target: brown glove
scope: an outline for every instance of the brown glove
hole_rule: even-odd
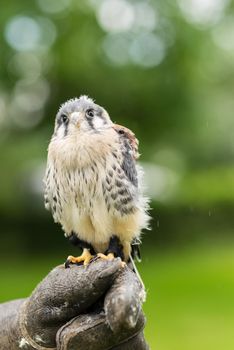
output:
[[[127,349],[144,350],[149,349],[144,339],[143,331],[145,320],[140,307],[144,297],[144,290],[134,273],[127,266],[122,269],[120,260],[106,261],[99,259],[91,263],[87,267],[72,265],[69,269],[59,266],[52,270],[37,287],[28,299],[11,302],[0,305],[0,350],[21,349],[25,350],[38,349],[43,350],[47,349],[79,350],[104,350],[110,349],[123,350]]]

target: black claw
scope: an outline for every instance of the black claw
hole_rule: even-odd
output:
[[[71,262],[68,258],[64,264],[65,268],[70,268],[70,266]]]
[[[99,259],[99,258],[96,253],[94,256],[90,261],[91,262],[93,262]]]

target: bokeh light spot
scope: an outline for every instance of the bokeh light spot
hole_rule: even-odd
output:
[[[158,18],[155,10],[149,3],[145,2],[139,2],[134,5],[135,17],[135,27],[147,31],[153,31],[155,28],[158,22]]]
[[[7,108],[6,107],[6,101],[3,94],[0,94],[0,127],[2,123],[3,124],[5,120]]]
[[[36,79],[40,76],[42,69],[42,65],[39,58],[34,54],[30,52],[17,52],[12,58],[8,64],[8,68],[10,72],[25,78]]]
[[[25,110],[30,112],[33,111],[42,109],[45,103],[49,96],[50,91],[49,86],[47,81],[42,79],[38,79],[37,81],[19,81],[16,85],[14,92],[16,101],[18,101],[18,105]]]
[[[101,3],[97,13],[98,21],[100,25],[105,31],[116,32],[120,32],[130,30],[134,22],[134,10],[131,4],[124,0],[106,0]]]
[[[226,7],[230,0],[178,0],[179,6],[183,14],[188,21],[201,26],[207,26],[212,25],[218,22],[223,15],[224,11]]]
[[[148,68],[153,67],[158,65],[162,62],[164,58],[166,53],[166,49],[164,41],[157,35],[152,33],[143,33],[137,36],[136,36],[132,43],[130,47],[130,55],[133,62],[143,67]]]
[[[40,43],[40,48],[48,48],[53,44],[55,40],[57,35],[57,31],[55,26],[53,22],[49,19],[44,17],[39,17],[38,20],[41,30],[41,36],[39,45]]]
[[[217,46],[227,51],[232,51],[234,52],[234,16],[230,16],[225,18],[225,22],[224,20],[220,25],[215,27],[212,33],[212,36],[214,41]]]
[[[11,19],[7,24],[5,30],[5,38],[7,42],[10,46],[16,50],[23,51],[31,50],[35,49],[38,45],[40,40],[41,30],[39,24],[32,18],[24,16],[16,16]]]
[[[23,80],[18,82],[15,87],[12,99],[10,106],[10,117],[14,124],[20,127],[25,128],[31,128],[35,126],[39,123],[43,116],[43,109],[46,102],[49,96],[50,92],[49,85],[47,81],[42,79],[35,80],[37,81]]]
[[[8,44],[14,49],[18,51],[31,51],[41,49],[46,49],[50,47],[54,42],[56,38],[56,28],[53,22],[47,18],[41,17],[34,19],[30,17],[22,16],[16,16],[7,23],[5,30],[5,38]]]
[[[129,51],[128,53],[130,41],[129,40],[129,36],[125,35],[113,34],[107,34],[103,41],[103,47],[105,54],[107,57],[113,64],[121,66],[127,64],[129,61]]]
[[[145,173],[146,189],[151,198],[159,202],[163,202],[168,200],[173,197],[176,191],[177,186],[179,182],[179,175],[173,170],[163,166],[156,165],[152,163],[143,163],[143,166]]]
[[[42,0],[37,0],[37,2],[42,11],[49,13],[58,13],[63,11],[67,9],[71,3],[71,0],[58,0],[54,1]]]

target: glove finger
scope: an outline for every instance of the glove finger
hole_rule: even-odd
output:
[[[105,298],[104,307],[107,320],[108,323],[113,332],[119,332],[120,329],[133,329],[136,325],[141,307],[142,303],[145,298],[145,291],[142,285],[134,272],[126,266],[119,274],[112,285],[110,289],[107,293]]]
[[[112,350],[133,350],[131,349],[138,350],[149,350],[149,347],[145,340],[144,336],[143,331],[142,331],[132,338],[121,344],[116,346],[117,347],[112,348]]]
[[[145,323],[144,317],[142,313],[139,316],[138,321],[134,329],[130,329],[122,330],[117,333],[113,333],[106,321],[105,314],[103,313],[98,314],[94,313],[95,314],[81,315],[75,318],[59,329],[57,333],[56,340],[58,350],[70,350],[74,349],[97,350],[106,350],[116,346],[121,343],[123,343],[129,339],[136,336],[142,329]],[[141,349],[147,349],[146,347]]]

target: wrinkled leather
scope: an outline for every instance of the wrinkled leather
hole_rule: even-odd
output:
[[[109,262],[99,259],[90,263],[87,267],[74,265],[67,269],[62,265],[52,270],[39,284],[28,299],[9,302],[0,305],[0,350],[13,350],[17,349],[30,350],[39,348],[43,349],[78,350],[105,350],[109,349],[124,350],[128,349],[143,350],[148,349],[142,331],[146,320],[141,310],[141,306],[144,295],[144,290],[134,272],[127,267],[122,268],[120,258]]]
[[[18,299],[20,300],[16,300],[0,304],[0,350],[12,350],[19,349],[19,344],[17,340],[18,338],[19,340],[19,332],[18,334],[19,329],[17,320],[19,311],[20,308],[26,299]]]

